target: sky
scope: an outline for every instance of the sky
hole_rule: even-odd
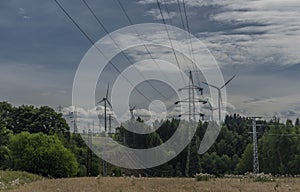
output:
[[[225,81],[237,73],[236,77],[227,87],[227,112],[232,113],[238,113],[249,116],[261,116],[270,117],[276,115],[282,118],[291,118],[300,117],[300,74],[300,10],[300,0],[253,0],[249,1],[239,0],[185,0],[189,29],[192,34],[205,44],[220,66]],[[86,53],[92,46],[89,42],[71,22],[53,0],[1,0],[0,8],[0,100],[9,102],[15,105],[33,105],[37,106],[48,105],[55,108],[59,105],[66,107],[72,106],[72,92],[73,82],[77,68]],[[116,0],[86,0],[110,33],[130,25]],[[89,36],[95,42],[104,37],[106,33],[98,24],[81,0],[59,0],[61,4]],[[151,23],[163,23],[156,0],[120,0],[134,24]],[[178,7],[177,0],[159,0],[166,23],[184,29]],[[100,75],[96,101],[103,97],[108,82],[119,75],[107,66],[105,74]],[[162,59],[171,58],[173,53],[169,50],[155,47],[149,47],[154,57]],[[125,52],[132,61],[139,61],[146,53],[141,51],[144,47],[137,47]],[[123,71],[127,66],[121,54],[112,59]],[[174,93],[162,85],[156,85],[161,90],[167,90],[166,94]],[[136,96],[132,99],[138,101],[141,108],[143,101]],[[204,89],[204,95],[208,95],[208,87],[201,84]],[[143,90],[145,94],[151,94],[146,85]],[[129,37],[123,37],[123,41],[131,43]],[[201,75],[197,82],[205,81]],[[130,101],[132,106],[135,101]],[[167,73],[168,69],[162,71]]]

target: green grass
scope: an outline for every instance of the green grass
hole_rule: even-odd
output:
[[[22,185],[39,180],[43,179],[42,178],[41,176],[36,175],[25,172],[17,171],[4,171],[0,170],[0,191],[6,191],[4,190],[14,189]]]
[[[198,174],[196,174],[195,177],[196,181],[208,181],[212,178],[215,178],[215,176],[213,175],[200,173]]]

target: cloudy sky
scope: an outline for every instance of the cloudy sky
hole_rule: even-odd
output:
[[[238,74],[227,89],[229,111],[242,113],[246,115],[280,116],[293,118],[300,115],[300,74],[300,10],[300,0],[253,0],[249,1],[235,0],[185,0],[190,32],[206,45],[216,59],[224,75],[225,80],[229,79],[233,74]],[[56,107],[60,104],[69,107],[72,103],[72,86],[77,68],[84,55],[92,47],[90,43],[70,21],[53,0],[40,1],[36,0],[1,0],[0,8],[0,100],[8,101],[15,105],[30,104],[38,106],[45,105]],[[130,24],[116,0],[86,0],[110,33]],[[107,34],[100,26],[81,0],[59,0],[68,12],[85,31],[93,41],[97,41]],[[120,0],[128,14],[134,24],[149,23],[162,23],[162,18],[155,0]],[[159,0],[165,20],[168,24],[185,29],[182,24],[178,4],[183,0]],[[106,68],[107,74],[102,75],[103,82],[100,81],[98,98],[101,99],[112,69]],[[155,57],[170,57],[170,51],[149,47]],[[138,60],[140,55],[136,54],[139,50],[135,49],[128,53],[129,57],[134,60]],[[122,68],[122,57],[113,59]],[[201,84],[204,88],[207,95],[207,87]],[[184,7],[180,3],[182,12]]]

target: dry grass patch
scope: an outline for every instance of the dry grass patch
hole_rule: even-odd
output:
[[[242,191],[249,192],[271,192],[269,191],[291,192],[300,191],[300,178],[291,178],[277,179],[273,182],[255,182],[251,179],[225,178],[221,179],[221,178],[212,179],[208,181],[197,181],[193,178],[137,178],[125,177],[121,178],[99,177],[97,178],[78,178],[42,180],[22,186],[19,189],[11,190],[15,192],[138,192],[143,191],[148,192],[228,192],[238,192]]]

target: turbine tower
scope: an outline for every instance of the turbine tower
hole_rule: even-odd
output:
[[[213,121],[214,121],[214,111],[218,109],[219,108],[214,108],[211,101],[210,102],[208,98],[207,100],[208,105],[209,103],[209,109],[211,112],[211,116],[210,120]]]
[[[130,111],[131,116],[131,120],[134,120],[135,119],[134,115],[134,111],[136,107],[135,105],[134,107],[130,107],[129,111]]]
[[[108,100],[109,84],[108,85],[106,95],[103,99],[98,102],[97,103],[97,104],[104,103],[104,123],[105,133],[107,130],[107,103],[112,109],[112,106],[109,100]]]
[[[207,85],[213,88],[217,89],[218,93],[218,100],[219,116],[219,123],[221,123],[221,103],[223,106],[221,91],[227,84],[234,79],[236,75],[235,75],[229,79],[223,86],[219,87],[215,86],[216,85],[209,84],[205,82],[202,82],[202,83]]]
[[[106,90],[106,95],[103,99],[98,102],[97,103],[97,104],[104,103],[104,124],[105,134],[107,131],[107,103],[112,109],[112,106],[109,100],[108,99],[109,85],[108,83],[107,92]],[[103,159],[102,161],[103,173],[102,172],[103,176],[106,176],[107,174],[107,161],[106,163]]]

